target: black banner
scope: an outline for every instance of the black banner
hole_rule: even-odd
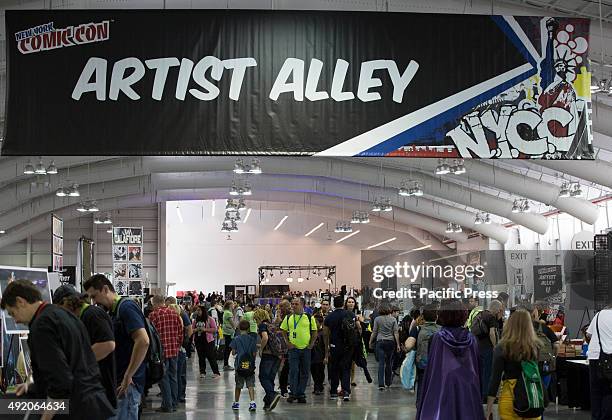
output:
[[[562,289],[562,274],[560,265],[533,265],[534,279],[534,299],[545,299],[549,300],[555,295],[560,293]]]
[[[428,14],[298,11],[158,10],[103,10],[59,11],[6,11],[8,50],[8,98],[3,155],[106,155],[229,154],[420,155],[496,158],[590,158],[590,137],[587,108],[590,100],[588,59],[588,19]]]

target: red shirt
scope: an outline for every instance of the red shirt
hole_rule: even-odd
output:
[[[151,322],[157,330],[162,344],[165,358],[172,358],[177,357],[183,340],[183,325],[180,316],[172,309],[168,307],[159,307],[152,312],[149,316]]]

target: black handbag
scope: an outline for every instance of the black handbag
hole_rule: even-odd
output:
[[[601,337],[598,324],[599,318],[601,312],[597,314],[596,325],[596,329],[598,337],[599,347],[599,369],[598,369],[600,377],[609,381],[612,382],[612,354],[605,353],[602,346]]]

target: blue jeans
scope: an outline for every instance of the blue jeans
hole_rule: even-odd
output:
[[[178,400],[182,402],[185,400],[186,394],[186,385],[187,363],[187,358],[185,352],[180,351],[178,357],[177,361],[178,383]]]
[[[291,388],[291,395],[295,397],[305,397],[305,392],[310,373],[311,350],[307,348],[301,349],[293,348],[288,351],[289,367],[289,380]]]
[[[487,347],[485,348],[481,348],[479,356],[480,368],[481,395],[482,400],[486,401],[488,391],[489,383],[492,371],[493,355],[493,347]]]
[[[129,385],[127,392],[122,398],[118,398],[116,415],[108,420],[138,420],[138,415],[139,407],[141,400],[141,394],[134,385]]]
[[[392,382],[393,376],[392,368],[393,356],[396,349],[396,345],[395,341],[387,340],[382,340],[376,342],[376,352],[378,360],[378,377],[379,387],[390,386]]]
[[[164,361],[165,367],[164,375],[160,383],[160,388],[162,395],[162,403],[161,407],[167,409],[175,409],[178,404],[178,392],[177,369],[177,357],[172,358],[168,358]]]
[[[273,400],[276,394],[274,389],[275,379],[277,373],[280,365],[280,358],[273,356],[264,354],[261,359],[259,367],[259,380],[265,392],[265,395],[263,399],[265,405],[269,405]]]

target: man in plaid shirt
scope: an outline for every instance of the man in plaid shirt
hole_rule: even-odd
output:
[[[165,370],[164,375],[160,383],[160,387],[162,395],[162,406],[155,411],[167,413],[175,411],[178,405],[178,384],[177,363],[179,350],[181,346],[183,338],[183,323],[179,315],[172,309],[165,305],[165,300],[163,296],[155,296],[152,298],[153,310],[149,316],[151,322],[157,330],[163,347]]]

